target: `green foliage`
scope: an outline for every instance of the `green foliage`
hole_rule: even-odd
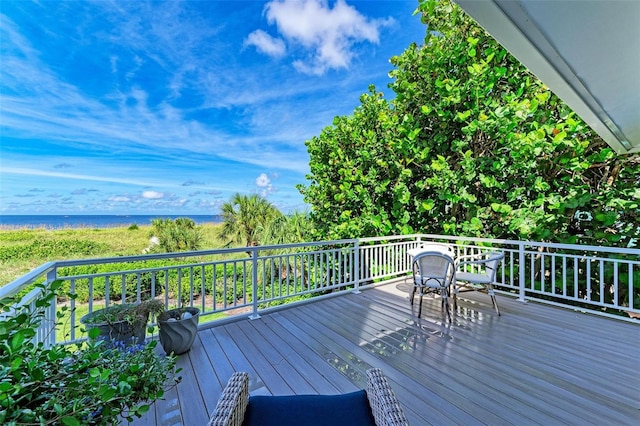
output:
[[[221,209],[223,221],[222,227],[220,231],[220,238],[227,241],[226,245],[237,244],[243,244],[248,247],[259,245],[261,235],[271,222],[283,216],[268,200],[256,194],[244,195],[237,193],[232,197],[230,201],[223,204]]]
[[[129,299],[137,297],[138,281],[140,282],[141,297],[151,297],[152,285],[152,272],[130,273],[126,275],[123,292],[123,280],[118,272],[122,270],[122,264],[92,264],[61,268],[58,272],[59,277],[75,275],[99,275],[91,280],[84,278],[75,280],[74,293],[78,302],[88,302],[90,286],[93,288],[93,294],[96,299],[104,298],[108,280],[111,300],[121,300],[123,294]],[[173,263],[180,263],[168,259],[147,261],[131,262],[126,265],[131,270],[169,266]],[[156,295],[163,293],[164,275],[161,270],[155,274],[156,288]],[[64,293],[71,293],[71,281],[65,281],[63,289]],[[105,277],[110,272],[116,273],[113,276]]]
[[[352,116],[335,118],[333,124],[306,143],[310,156],[309,186],[298,186],[305,201],[312,206],[311,217],[315,222],[321,238],[343,238],[418,232],[544,241],[630,246],[640,235],[640,155],[619,157],[560,100],[456,5],[448,0],[421,0],[418,10],[428,28],[424,46],[411,45],[403,54],[392,58],[394,101],[388,102],[371,86]],[[587,212],[589,220],[580,220]]]
[[[113,305],[107,308],[101,310],[87,320],[85,324],[109,324],[120,321],[126,321],[132,324],[146,324],[151,314],[158,315],[165,310],[164,304],[160,301],[156,299],[149,299],[136,304],[123,304]]]
[[[138,225],[134,223],[135,224],[130,225],[128,228],[129,232],[130,231],[138,230],[139,229]]]
[[[24,244],[17,244],[4,246],[0,246],[0,261],[8,261],[10,260],[46,257],[54,253],[60,257],[64,257],[70,254],[78,254],[84,256],[89,256],[101,254],[108,249],[107,245],[99,242],[88,240],[76,240],[63,238],[59,239],[41,238],[32,239],[24,241]]]
[[[154,272],[130,273],[125,276],[125,300],[136,300],[138,293],[138,280],[140,284],[140,294],[142,298],[155,297],[167,292],[170,298],[179,298],[183,302],[188,301],[192,294],[195,297],[216,292],[220,301],[225,294],[228,302],[232,302],[232,292],[231,283],[236,282],[236,291],[241,293],[244,283],[244,276],[246,272],[242,265],[234,265],[230,263],[225,265],[219,264],[215,266],[215,274],[213,265],[201,265],[193,268],[193,280],[195,284],[192,292],[190,278],[191,268],[171,268],[167,270],[158,270]],[[119,264],[91,264],[72,267],[61,268],[58,276],[81,275],[101,275],[111,272],[119,272],[123,266]],[[132,262],[127,266],[133,270],[148,268],[159,268],[183,265],[184,261],[167,259],[148,261]],[[90,283],[88,279],[76,279],[74,288],[76,301],[80,303],[88,303]],[[110,300],[115,301],[122,301],[122,277],[116,273],[114,277],[109,278]],[[92,279],[92,285],[94,300],[105,299],[106,281],[102,275]],[[70,282],[65,280],[63,284],[63,290],[67,293],[71,291]],[[201,284],[203,281],[207,284],[203,287]],[[152,295],[152,286],[155,292]]]
[[[404,216],[403,202],[406,198],[405,184],[397,179],[407,165],[402,157],[393,153],[400,146],[394,142],[393,133],[399,124],[388,103],[370,87],[370,93],[360,96],[361,106],[357,108],[352,116],[335,118],[332,126],[323,129],[321,135],[306,142],[309,151],[311,172],[308,178],[313,182],[307,187],[299,186],[306,202],[312,206],[311,217],[319,232],[319,238],[334,239],[373,235],[386,235],[404,230],[403,223],[397,220]]]
[[[306,242],[313,241],[314,232],[313,223],[310,219],[307,214],[300,212],[295,212],[289,215],[279,215],[265,225],[261,234],[260,239],[262,244],[267,244],[271,245],[282,244]]]
[[[51,230],[41,228],[33,229],[0,229],[0,253],[4,250],[18,250],[21,255],[4,260],[0,260],[0,287],[13,280],[45,262],[55,260],[87,258],[87,255],[80,252],[70,252],[62,255],[58,252],[46,252],[34,253],[25,248],[32,240],[40,239],[57,240],[86,240],[105,248],[105,250],[90,257],[111,257],[140,255],[149,244],[150,225],[146,225],[131,231],[124,227],[118,227],[95,230],[86,228]],[[222,242],[217,238],[222,224],[204,224],[199,226],[203,235],[202,248],[213,248],[222,247]],[[166,261],[152,264],[146,263],[148,267],[172,264],[168,259]],[[103,272],[109,272],[107,265],[96,265]],[[121,289],[121,282],[110,282],[111,286],[116,285]],[[151,281],[144,276],[143,287]],[[127,280],[127,289],[131,281]],[[90,265],[87,271],[94,266]],[[146,289],[150,290],[150,284]]]
[[[7,298],[0,301],[0,309],[3,315],[0,325],[0,423],[5,424],[77,425],[94,424],[98,425],[119,424],[121,420],[131,421],[149,410],[149,403],[162,397],[166,388],[172,386],[180,380],[176,375],[175,358],[161,355],[154,349],[158,341],[153,341],[146,345],[125,346],[119,343],[102,340],[91,340],[79,346],[54,345],[47,347],[33,340],[44,317],[45,309],[56,300],[56,295],[60,289],[60,282],[54,282],[47,288],[41,285],[42,295],[33,309],[28,307],[16,308],[16,298]],[[66,312],[58,312],[58,320],[64,316]]]
[[[175,220],[169,219],[158,218],[151,221],[153,228],[152,235],[158,238],[159,243],[152,247],[152,251],[170,253],[184,251],[195,251],[199,249],[201,245],[203,237],[200,228],[196,226],[195,222],[189,218],[176,218]]]

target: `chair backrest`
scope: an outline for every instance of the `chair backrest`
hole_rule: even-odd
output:
[[[425,251],[417,255],[413,261],[413,269],[414,277],[418,278],[419,276],[424,282],[430,279],[439,280],[442,286],[452,279],[455,271],[453,258],[450,256],[439,251]]]
[[[486,275],[490,278],[491,282],[495,282],[495,278],[499,263],[501,262],[504,257],[504,252],[490,252],[485,254],[484,253],[485,258],[482,263],[483,263],[486,269]]]

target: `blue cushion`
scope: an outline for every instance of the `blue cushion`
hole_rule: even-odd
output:
[[[243,426],[284,426],[288,425],[321,426],[334,426],[338,425],[351,426],[365,426],[375,425],[375,423],[365,391],[361,390],[352,393],[336,395],[305,395],[283,396],[250,396]]]

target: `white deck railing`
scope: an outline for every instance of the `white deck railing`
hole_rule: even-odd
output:
[[[477,253],[486,250],[500,250],[506,254],[497,276],[497,291],[510,294],[522,301],[533,299],[586,312],[629,320],[628,315],[640,315],[640,249],[597,247],[417,234],[405,236],[395,236],[201,251],[193,252],[50,262],[0,289],[0,298],[27,291],[22,304],[33,303],[40,294],[38,290],[30,291],[34,284],[62,280],[67,291],[78,295],[76,300],[60,299],[58,306],[65,303],[73,309],[63,330],[54,331],[55,306],[49,308],[37,339],[49,344],[59,341],[74,341],[84,338],[79,322],[80,315],[117,303],[137,302],[150,297],[162,299],[167,307],[190,306],[200,308],[202,324],[212,320],[223,321],[233,315],[244,315],[253,318],[287,303],[300,303],[311,297],[326,297],[367,287],[392,279],[409,277],[411,266],[407,251],[427,241],[443,242],[453,245],[457,256]]]

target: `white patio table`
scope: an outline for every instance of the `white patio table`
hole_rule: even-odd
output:
[[[419,254],[423,252],[433,251],[441,253],[449,256],[455,260],[454,251],[453,247],[451,245],[434,243],[427,243],[415,248],[407,250],[407,253],[412,259]]]

